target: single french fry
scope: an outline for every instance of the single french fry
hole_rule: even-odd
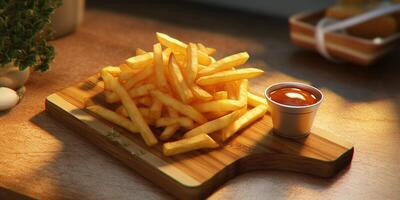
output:
[[[240,102],[237,100],[226,99],[222,99],[220,100],[215,100],[197,104],[192,105],[196,110],[202,113],[207,112],[212,112],[219,111],[217,112],[229,111],[233,111],[242,108],[244,105]]]
[[[230,81],[232,82],[227,82],[224,84],[224,88],[228,93],[228,98],[231,99],[235,99],[237,100],[239,96],[239,90],[236,88],[239,88],[239,84],[238,81]]]
[[[98,105],[93,105],[85,108],[105,119],[126,129],[134,133],[138,133],[139,131],[135,124],[128,119],[108,109]]]
[[[112,82],[111,86],[113,91],[118,95],[121,100],[123,105],[127,111],[129,116],[131,120],[138,128],[140,132],[142,137],[147,145],[151,146],[156,144],[157,140],[146,122],[140,113],[134,102],[130,97],[128,93],[124,88],[119,82],[118,78],[112,78]]]
[[[181,52],[179,53],[186,54],[186,52],[187,44],[184,43],[167,35],[163,33],[158,33],[157,31],[156,35],[159,42],[163,45],[170,48],[174,51]],[[211,62],[211,60],[208,55],[200,51],[198,51],[198,62],[203,65],[209,65]]]
[[[160,137],[161,140],[167,140],[175,134],[176,132],[180,127],[178,124],[173,124],[175,125],[170,125],[165,128],[161,134]],[[171,117],[179,117],[178,112],[175,110],[169,107],[167,107],[168,115]]]
[[[166,88],[167,88],[167,82],[165,76],[163,60],[162,48],[160,43],[158,43],[153,46],[154,55],[155,71],[155,72],[157,84],[158,87],[163,89]]]
[[[202,88],[195,84],[193,84],[191,88],[193,94],[195,98],[200,100],[203,101],[208,101],[214,98],[213,97],[213,96],[207,92],[208,91],[202,89]]]
[[[197,43],[197,48],[198,46],[199,50],[209,55],[211,55],[215,53],[216,51],[216,49],[214,48],[207,47],[205,46],[201,43]]]
[[[109,74],[111,75],[111,73],[110,73],[106,70],[101,70],[100,74],[103,80],[104,84],[104,89],[107,90],[111,90],[110,85],[111,87],[111,81],[110,77],[112,77],[107,75]]]
[[[248,86],[248,81],[247,79],[243,79],[240,81],[239,90],[239,94],[238,101],[245,106],[247,106],[247,102]]]
[[[191,137],[202,134],[208,134],[222,129],[227,126],[235,120],[239,114],[239,111],[236,111],[229,114],[219,118],[205,123],[197,127],[192,129],[189,131],[185,133],[183,137],[186,138]]]
[[[219,72],[211,75],[205,76],[198,78],[196,82],[201,86],[206,85],[212,85],[220,83],[249,78],[256,77],[262,75],[263,71],[259,69],[253,68],[242,68],[244,69],[240,69],[228,71]]]
[[[153,103],[150,109],[151,118],[155,120],[159,119],[161,117],[162,111],[162,104],[158,99],[154,99],[153,102]]]
[[[191,106],[183,103],[166,94],[159,91],[152,91],[151,94],[160,101],[166,106],[168,107],[168,106],[172,108],[183,115],[188,117],[200,124],[207,122],[207,119],[199,112]]]
[[[187,117],[161,117],[163,118],[158,118],[156,121],[156,127],[161,127],[173,125],[179,124],[181,126],[187,128],[192,128],[193,126],[193,120]]]
[[[137,56],[140,55],[142,55],[148,53],[144,50],[140,48],[136,48],[136,51],[135,52]]]
[[[119,67],[113,66],[108,66],[106,67],[105,67],[101,69],[101,73],[104,71],[109,73],[115,77],[115,76],[119,76],[119,75],[121,71]]]
[[[248,60],[249,56],[250,55],[246,52],[240,52],[242,53],[235,54],[221,59],[212,64],[208,67],[207,68],[200,71],[199,72],[199,76],[204,76],[227,70],[229,70],[233,68],[244,64]]]
[[[185,69],[186,74],[185,79],[186,77],[186,83],[190,86],[193,84],[197,76],[198,67],[197,52],[197,47],[195,44],[191,43],[189,43],[189,45],[187,48],[187,65]]]
[[[144,68],[152,65],[153,64],[153,60],[154,54],[151,52],[132,57],[125,60],[125,63],[130,67],[133,69]]]
[[[268,107],[268,104],[266,99],[254,94],[250,92],[248,92],[247,97],[248,105],[253,106],[251,107],[255,107],[259,105],[265,105],[263,106]]]
[[[144,80],[148,77],[153,74],[154,68],[153,70],[153,66],[150,66],[146,67],[141,71],[128,80],[127,82],[123,84],[124,88],[128,90],[130,89],[136,84]]]
[[[215,142],[211,137],[206,134],[203,134],[189,138],[183,139],[177,141],[164,143],[163,146],[163,154],[166,156],[170,156],[195,150],[199,149],[210,148],[215,148],[219,147],[218,143]]]
[[[169,63],[169,59],[172,52],[172,49],[170,48],[166,48],[163,52],[163,64],[166,68],[167,67]],[[166,71],[168,70],[163,70]]]
[[[256,120],[262,117],[263,117],[267,110],[267,107],[263,105],[259,105],[254,108],[248,111],[241,116],[228,126],[223,129],[222,132],[222,140],[224,141],[226,140],[238,131],[245,127],[249,125]]]
[[[168,69],[169,69],[169,75],[171,79],[171,83],[175,92],[177,93],[180,98],[184,103],[188,103],[192,101],[194,97],[193,94],[187,85],[185,81],[181,72],[180,68],[176,62],[173,54],[171,54],[170,61]]]
[[[216,100],[227,99],[228,97],[228,92],[226,91],[219,91],[215,93],[214,94],[213,99]]]
[[[164,141],[169,139],[170,138],[179,130],[180,126],[178,125],[169,125],[171,126],[167,126],[163,131],[160,136],[160,139]]]

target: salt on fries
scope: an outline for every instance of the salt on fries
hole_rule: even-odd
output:
[[[106,103],[116,104],[115,111],[99,105],[91,105],[86,108],[98,116],[134,133],[139,133],[147,145],[151,146],[157,144],[159,139],[163,142],[163,152],[165,156],[170,156],[199,149],[220,147],[218,143],[212,137],[211,133],[220,133],[223,142],[227,140],[240,130],[246,127],[258,119],[263,117],[267,110],[266,100],[248,91],[249,85],[248,79],[263,74],[262,70],[255,68],[240,68],[250,57],[247,52],[242,52],[216,60],[212,56],[217,50],[200,43],[185,43],[162,33],[156,33],[158,43],[154,44],[151,53],[137,47],[135,56],[127,59],[120,66],[108,66],[103,68],[100,73],[104,83],[104,94]],[[155,129],[163,129],[159,135],[154,133]],[[184,131],[183,136],[179,137],[176,133]]]

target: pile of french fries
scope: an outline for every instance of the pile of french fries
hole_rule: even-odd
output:
[[[148,147],[157,144],[159,140],[163,141],[163,154],[169,156],[194,150],[208,148],[217,148],[221,142],[212,137],[211,133],[221,134],[222,141],[225,141],[240,130],[258,119],[263,117],[267,110],[267,103],[265,99],[248,92],[248,78],[259,76],[263,74],[262,70],[254,68],[237,68],[246,63],[249,57],[248,53],[244,52],[225,57],[216,61],[212,56],[216,50],[199,43],[191,43],[187,44],[162,33],[156,33],[159,43],[153,45],[153,52],[147,52],[141,49],[136,49],[136,56],[129,58],[119,66],[107,66],[101,70],[101,76],[104,82],[104,94],[107,103],[121,105],[114,111],[98,105],[89,105],[87,109],[103,118],[120,126],[134,133],[139,133]],[[162,128],[161,134],[155,134],[153,130]]]

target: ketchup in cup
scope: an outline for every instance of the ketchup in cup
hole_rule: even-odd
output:
[[[269,93],[270,98],[274,101],[285,105],[296,106],[306,106],[311,105],[317,102],[317,99],[314,94],[311,93],[305,90],[299,89],[301,88],[287,87],[289,88],[284,88],[278,89]]]
[[[269,107],[273,123],[274,131],[278,135],[289,138],[301,138],[306,136],[310,133],[313,121],[317,110],[323,98],[321,91],[316,88],[306,84],[291,82],[285,82],[272,85],[266,89],[265,94]]]

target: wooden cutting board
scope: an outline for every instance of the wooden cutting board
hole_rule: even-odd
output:
[[[228,180],[242,173],[252,170],[265,170],[269,169],[293,171],[323,177],[331,177],[351,162],[353,151],[353,146],[329,133],[319,129],[314,129],[313,133],[303,140],[290,140],[273,135],[271,118],[267,115],[239,133],[220,148],[211,150],[200,150],[171,157],[162,156],[161,145],[150,148],[145,145],[139,134],[133,134],[96,116],[84,109],[84,103],[89,100],[105,106],[104,97],[102,93],[104,84],[98,75],[94,75],[84,82],[48,96],[46,100],[46,111],[60,121],[133,169],[138,173],[180,199],[199,199],[207,197],[218,187]]]

